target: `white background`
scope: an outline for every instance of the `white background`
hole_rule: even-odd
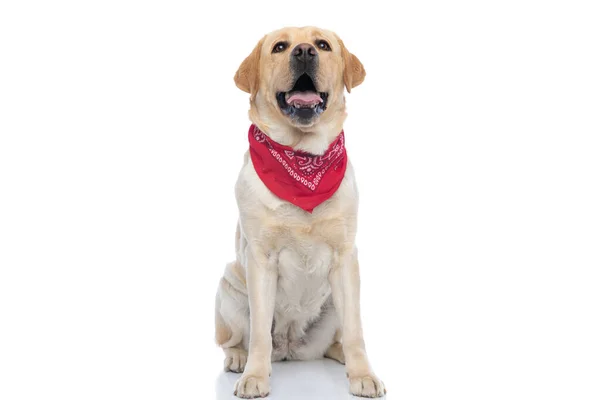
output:
[[[0,399],[213,399],[222,381],[222,354],[213,341],[213,302],[218,280],[226,262],[234,258],[234,232],[237,215],[233,187],[246,147],[248,96],[235,87],[232,78],[239,64],[264,33],[288,25],[316,25],[336,31],[367,68],[367,80],[348,97],[347,143],[361,190],[359,233],[365,337],[373,366],[387,385],[390,399],[598,399],[600,395],[600,44],[600,15],[593,1],[414,1],[382,3],[249,1],[243,2],[121,1],[4,1],[0,8]],[[289,393],[328,382],[318,373],[289,390],[283,384],[274,388],[273,398],[284,399]],[[342,393],[346,393],[341,368],[335,376]]]

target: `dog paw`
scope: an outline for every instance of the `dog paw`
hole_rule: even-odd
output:
[[[350,389],[351,394],[355,396],[373,398],[378,397],[382,397],[386,392],[383,382],[378,379],[375,375],[372,374],[367,376],[349,377]]]
[[[226,357],[224,363],[224,370],[238,373],[243,372],[247,361],[247,353],[245,350],[237,348],[228,348],[223,351],[225,351]]]
[[[241,398],[249,398],[266,397],[270,391],[269,380],[269,376],[256,376],[243,374],[241,378],[236,382],[234,390],[234,395]]]

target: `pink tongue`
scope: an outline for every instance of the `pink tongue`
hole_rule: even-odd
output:
[[[322,102],[321,97],[317,93],[313,92],[293,92],[287,100],[288,104],[296,103],[303,104],[313,104]]]

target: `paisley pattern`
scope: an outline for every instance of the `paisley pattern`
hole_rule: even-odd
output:
[[[327,172],[330,168],[337,169],[340,162],[345,156],[345,140],[343,130],[338,136],[330,145],[327,151],[322,155],[314,155],[300,151],[296,151],[286,146],[280,145],[272,140],[257,127],[253,126],[252,138],[258,143],[265,145],[272,156],[287,172],[289,176],[312,191],[316,190]]]

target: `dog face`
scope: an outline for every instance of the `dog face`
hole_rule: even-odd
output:
[[[360,61],[346,49],[342,41],[332,32],[313,27],[302,28],[285,28],[268,34],[260,40],[250,55],[243,61],[234,78],[236,85],[242,90],[251,94],[251,119],[257,119],[265,125],[280,129],[285,127],[305,132],[318,130],[319,125],[331,123],[340,118],[340,127],[345,117],[344,107],[344,85],[348,92],[364,80],[365,71]]]

